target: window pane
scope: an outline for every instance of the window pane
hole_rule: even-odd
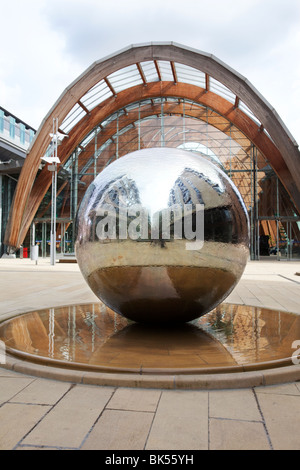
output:
[[[0,110],[0,132],[4,132],[4,111],[2,110]]]
[[[10,137],[14,139],[15,137],[15,119],[12,117],[10,117]]]

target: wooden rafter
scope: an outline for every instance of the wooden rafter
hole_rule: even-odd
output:
[[[206,72],[205,77],[205,90],[208,91],[209,91],[210,87],[210,78],[208,74]]]
[[[140,63],[137,63],[136,65],[142,80],[145,86],[146,84],[147,86],[147,81],[145,75],[141,66]]]
[[[170,62],[173,76],[174,80],[175,85],[177,82],[178,84],[178,79],[175,65],[173,61]]]
[[[104,77],[104,80],[106,84],[114,96],[118,95],[117,94],[115,90],[114,89],[114,88],[110,82],[107,77]]]
[[[87,114],[91,113],[90,112],[86,106],[85,106],[79,99],[78,104],[86,113]]]
[[[156,70],[159,80],[160,81],[162,81],[162,78],[158,62],[156,61],[158,60],[154,60],[154,62]]]
[[[58,127],[58,132],[63,135],[68,136],[68,133],[67,133],[59,128]]]

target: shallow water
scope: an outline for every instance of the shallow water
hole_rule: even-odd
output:
[[[130,321],[117,314],[101,303],[53,308],[30,312],[6,321],[0,324],[0,340],[4,341],[8,352],[19,355],[24,355],[26,359],[45,363],[53,361],[63,362],[65,366],[92,367],[100,370],[101,368],[145,370],[149,369],[195,369],[224,368],[278,361],[291,357],[294,352],[293,342],[300,339],[300,315],[261,308],[229,304],[222,304],[211,312],[191,322],[177,326],[172,325],[161,327],[147,326]]]

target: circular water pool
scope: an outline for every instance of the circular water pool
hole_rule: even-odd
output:
[[[300,341],[300,316],[292,313],[242,305],[223,304],[201,318],[180,326],[172,325],[154,328],[129,321],[100,303],[81,305],[72,305],[29,312],[10,319],[0,324],[0,340],[4,342],[7,354],[25,361],[45,365],[86,371],[149,374],[202,374],[259,370],[295,364],[295,342]]]

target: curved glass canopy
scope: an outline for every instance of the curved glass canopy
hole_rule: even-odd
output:
[[[220,82],[195,68],[173,62],[155,60],[135,64],[123,68],[109,75],[94,86],[85,94],[81,97],[80,102],[75,104],[62,123],[60,129],[65,133],[69,133],[72,129],[83,117],[110,97],[115,96],[122,91],[131,87],[138,85],[162,81],[188,84],[197,86],[207,91],[211,91],[221,97],[227,100],[245,113],[257,124],[261,126],[260,122],[251,111],[246,104],[241,101],[231,90]],[[262,130],[267,133],[265,128]]]

